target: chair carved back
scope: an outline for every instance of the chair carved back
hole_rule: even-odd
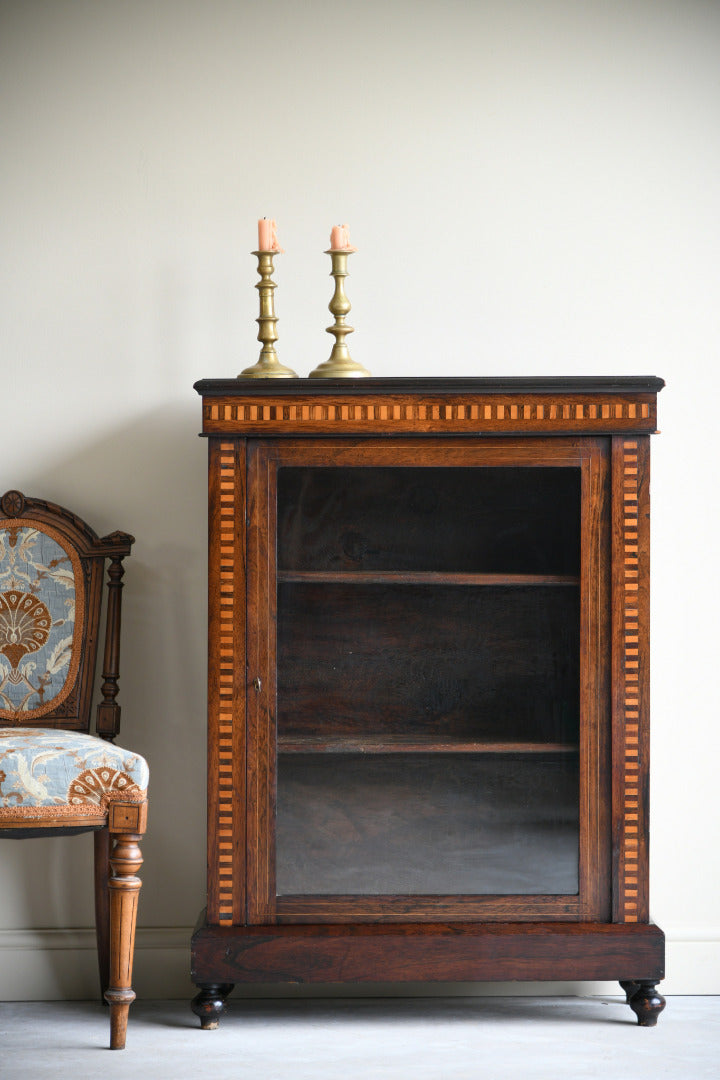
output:
[[[101,539],[82,519],[62,507],[12,490],[0,498],[0,726],[47,727],[89,732],[98,645],[105,562],[109,560],[107,613],[103,668],[102,699],[97,707],[97,734],[111,742],[119,730],[120,710],[117,698],[123,558],[129,554],[135,538],[117,531]]]

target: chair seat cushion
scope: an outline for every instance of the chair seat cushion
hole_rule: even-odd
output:
[[[149,776],[148,764],[141,756],[88,734],[56,729],[15,727],[0,729],[0,821],[75,816],[97,816],[107,813],[108,803],[114,800],[137,802],[145,799]]]

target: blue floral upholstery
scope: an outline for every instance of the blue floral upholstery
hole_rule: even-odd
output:
[[[0,528],[0,719],[25,722],[46,714],[59,706],[73,688],[78,667],[83,632],[84,598],[83,578],[77,553],[50,526],[41,531],[22,518]]]
[[[149,776],[148,764],[142,757],[91,735],[63,730],[15,727],[0,729],[0,828],[3,821],[64,816],[97,816],[107,813],[108,802],[115,800],[138,802],[145,799]]]

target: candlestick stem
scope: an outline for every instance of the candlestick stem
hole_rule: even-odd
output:
[[[259,327],[257,338],[263,344],[257,363],[243,370],[238,377],[251,378],[298,378],[297,374],[292,369],[280,364],[274,344],[278,340],[277,325],[278,319],[275,314],[274,301],[274,291],[277,287],[272,278],[274,270],[273,259],[274,251],[257,251],[252,253],[257,256],[260,279],[256,285],[260,298],[258,323]]]
[[[327,252],[331,257],[331,274],[335,282],[334,294],[328,306],[335,319],[334,325],[327,328],[327,332],[336,337],[329,359],[310,372],[310,378],[345,378],[366,377],[371,374],[360,364],[352,360],[345,338],[355,330],[346,323],[346,317],[351,309],[351,305],[344,291],[344,280],[348,275],[347,262],[350,251],[332,249]]]

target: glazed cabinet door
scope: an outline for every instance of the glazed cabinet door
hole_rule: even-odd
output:
[[[607,920],[610,911],[609,738],[609,442],[606,438],[434,439],[355,440],[249,440],[247,467],[247,922],[252,923],[484,920]]]

